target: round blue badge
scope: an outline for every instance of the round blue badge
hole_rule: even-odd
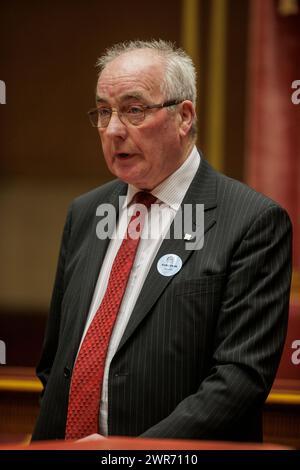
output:
[[[157,269],[160,274],[164,276],[172,276],[179,272],[182,266],[182,261],[180,257],[178,255],[174,254],[166,254],[160,258],[157,264]]]

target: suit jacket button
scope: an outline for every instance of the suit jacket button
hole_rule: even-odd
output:
[[[71,372],[69,368],[65,367],[64,370],[64,376],[65,378],[69,378],[71,374]]]

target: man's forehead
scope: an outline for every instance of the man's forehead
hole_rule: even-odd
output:
[[[146,49],[143,49],[122,54],[107,64],[100,74],[98,82],[101,82],[109,80],[126,78],[130,79],[139,76],[148,75],[157,76],[157,74],[162,74],[164,66],[162,58],[153,52]]]
[[[126,92],[122,94],[119,95],[118,98],[119,101],[126,101],[135,99],[138,100],[143,100],[145,97],[143,93],[142,92],[134,91]],[[99,95],[97,91],[96,96],[96,100],[97,102],[106,101],[105,98],[105,96],[102,96],[101,89],[100,88],[99,93]]]
[[[97,94],[100,98],[102,95],[111,94],[118,90],[118,95],[124,99],[131,97],[140,98],[149,93],[159,91],[161,86],[163,71],[163,63],[156,57],[149,53],[145,58],[140,54],[123,54],[109,63],[102,72],[99,77],[97,85]]]

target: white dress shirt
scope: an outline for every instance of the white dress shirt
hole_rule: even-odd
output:
[[[178,169],[151,192],[157,199],[157,204],[151,206],[146,217],[140,241],[125,291],[111,336],[106,359],[103,381],[99,420],[99,427],[101,435],[107,435],[108,429],[107,423],[108,411],[108,379],[110,364],[117,349],[145,280],[158,250],[195,175],[200,163],[200,156],[195,146],[188,157]],[[106,290],[113,262],[124,237],[130,217],[130,204],[136,192],[141,191],[133,186],[129,185],[126,198],[119,214],[119,220],[105,256],[104,260],[95,289],[81,343],[100,305]],[[146,236],[150,233],[151,237]]]

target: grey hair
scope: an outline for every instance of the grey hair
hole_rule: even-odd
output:
[[[104,54],[98,58],[96,65],[99,71],[99,75],[110,62],[121,55],[125,53],[140,49],[149,49],[162,58],[165,68],[165,75],[161,87],[162,92],[166,100],[190,100],[196,106],[197,91],[196,86],[196,71],[192,60],[183,49],[177,48],[173,43],[159,39],[147,41],[138,40],[128,41],[116,44],[105,50]],[[195,117],[190,133],[193,138],[196,134],[196,116]]]

